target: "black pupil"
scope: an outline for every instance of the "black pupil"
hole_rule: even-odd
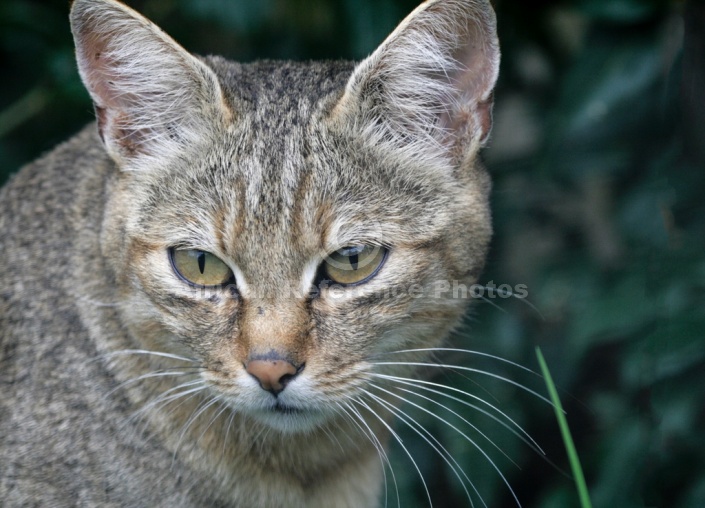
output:
[[[357,270],[359,262],[359,256],[364,250],[366,246],[352,246],[340,249],[338,252],[341,256],[347,257],[350,264],[353,270]]]
[[[197,258],[197,260],[200,272],[202,274],[204,273],[206,257],[204,252],[199,252]]]

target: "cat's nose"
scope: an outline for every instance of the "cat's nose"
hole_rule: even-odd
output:
[[[246,363],[246,371],[256,379],[264,390],[269,391],[277,396],[295,376],[303,369],[303,365],[297,368],[294,364],[284,359],[252,359]]]

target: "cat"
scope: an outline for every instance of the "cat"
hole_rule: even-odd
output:
[[[241,65],[216,56],[192,56],[147,19],[116,0],[75,0],[69,12],[80,75],[95,105],[96,122],[21,171],[0,192],[0,498],[5,506],[102,506],[373,507],[382,503],[387,442],[393,437],[400,392],[461,321],[471,300],[448,292],[449,283],[474,284],[483,268],[492,231],[489,207],[490,179],[477,154],[490,135],[493,94],[500,58],[494,11],[486,0],[430,0],[420,5],[363,62],[258,62]]]

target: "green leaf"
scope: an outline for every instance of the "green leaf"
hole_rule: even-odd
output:
[[[591,508],[592,506],[582,468],[572,437],[556,388],[551,377],[550,371],[542,354],[540,348],[536,347],[536,354],[551,398],[559,425],[565,448],[569,458],[571,468],[582,508]]]

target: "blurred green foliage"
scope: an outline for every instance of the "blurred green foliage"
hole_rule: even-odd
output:
[[[484,280],[528,287],[529,299],[497,298],[476,304],[467,329],[455,339],[458,346],[494,354],[535,370],[534,346],[541,346],[559,388],[596,507],[644,507],[699,508],[705,505],[705,104],[705,10],[701,4],[652,0],[573,0],[528,2],[496,0],[504,65],[496,95],[495,132],[485,156],[495,181],[494,208],[496,235]],[[415,0],[135,0],[128,3],[158,23],[192,52],[221,54],[243,62],[259,58],[361,58],[371,51],[416,4]],[[5,0],[0,4],[0,173],[0,180],[91,121],[92,107],[75,71],[65,1]],[[434,381],[447,382],[491,401],[529,432],[546,453],[545,457],[496,421],[450,399],[443,402],[478,426],[498,449],[454,416],[421,399],[413,399],[465,429],[497,464],[497,470],[466,438],[423,411],[405,406],[452,451],[489,507],[515,506],[502,474],[524,507],[552,508],[578,506],[553,410],[543,401],[509,383],[467,372],[435,375]],[[430,488],[435,506],[466,506],[468,502],[457,478],[431,446],[398,425]],[[499,374],[544,394],[543,380],[512,365],[488,358],[454,353],[443,360]],[[395,447],[392,461],[403,508],[428,504],[418,475],[401,448]],[[396,505],[393,481],[389,474],[389,506]]]

